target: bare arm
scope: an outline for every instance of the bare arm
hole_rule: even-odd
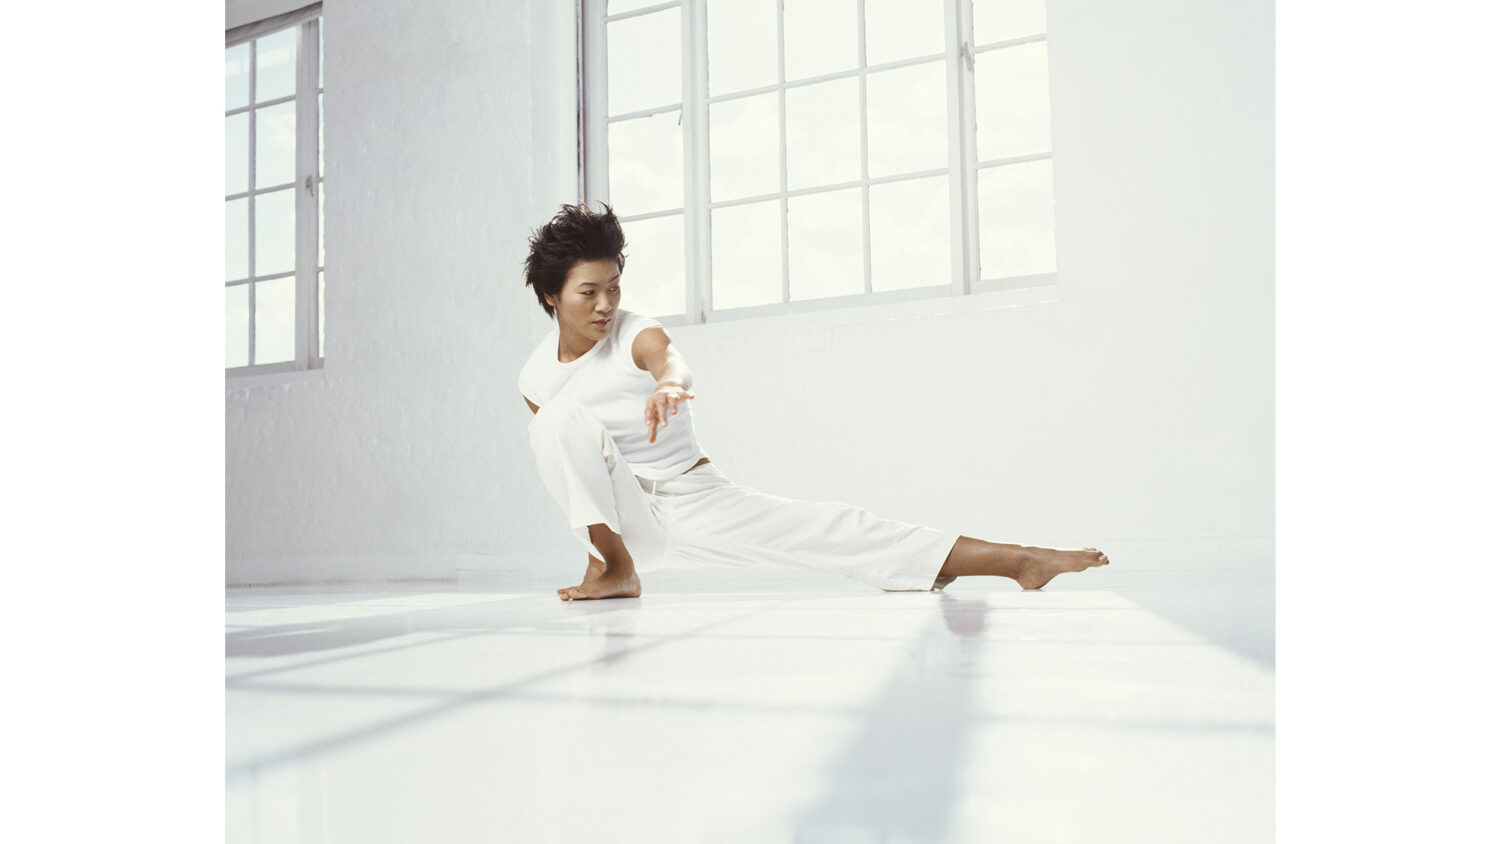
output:
[[[666,427],[668,416],[677,413],[681,402],[696,397],[691,391],[692,375],[684,358],[671,343],[670,338],[662,328],[654,327],[639,332],[632,345],[632,356],[637,368],[649,371],[657,381],[657,388],[647,400],[645,420],[650,433],[649,441],[654,443],[658,427]]]
[[[523,396],[523,399],[533,414],[538,413],[539,407]]]

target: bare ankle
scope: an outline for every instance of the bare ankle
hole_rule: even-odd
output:
[[[605,557],[602,572],[604,575],[625,577],[636,573],[633,558],[627,555]]]

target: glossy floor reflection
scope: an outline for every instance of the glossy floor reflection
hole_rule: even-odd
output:
[[[1055,584],[1040,592],[967,578],[943,593],[880,593],[851,582],[818,580],[707,588],[664,578],[641,599],[565,604],[546,593],[464,583],[234,589],[227,592],[227,837],[230,842],[512,842],[593,841],[704,842],[1265,842],[1273,839],[1274,680],[1269,576],[1249,576],[1232,590],[1207,588],[1224,577],[1146,572]]]

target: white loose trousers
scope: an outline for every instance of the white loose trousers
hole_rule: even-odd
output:
[[[928,590],[960,535],[956,533],[880,519],[865,510],[833,502],[805,502],[767,495],[733,482],[710,462],[675,477],[656,481],[636,477],[600,421],[577,401],[556,398],[540,407],[528,431],[543,483],[562,508],[571,528],[593,555],[600,556],[589,541],[588,526],[603,523],[620,536],[639,570],[710,565],[781,565],[835,572],[889,591]]]

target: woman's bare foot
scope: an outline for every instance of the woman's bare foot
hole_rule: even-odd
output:
[[[1083,571],[1087,568],[1110,564],[1105,554],[1093,548],[1078,550],[1059,550],[1043,548],[1029,548],[1029,559],[1023,563],[1014,578],[1025,589],[1040,589],[1059,573]]]
[[[590,554],[587,565],[585,574],[580,584],[587,584],[601,576],[606,571],[606,566],[604,562],[595,558]],[[560,596],[566,591],[575,587],[565,587],[555,590]]]
[[[596,577],[576,586],[559,589],[558,594],[561,600],[584,600],[629,597],[639,597],[641,593],[641,582],[632,567],[628,572],[622,572],[620,568],[604,570]]]
[[[578,585],[557,590],[559,598],[566,601],[628,597],[640,597],[641,585],[632,559],[619,534],[614,533],[606,524],[600,523],[588,526],[590,541],[603,560],[591,554],[584,581]]]
[[[941,591],[955,580],[957,576],[940,576],[936,577],[930,591]]]

